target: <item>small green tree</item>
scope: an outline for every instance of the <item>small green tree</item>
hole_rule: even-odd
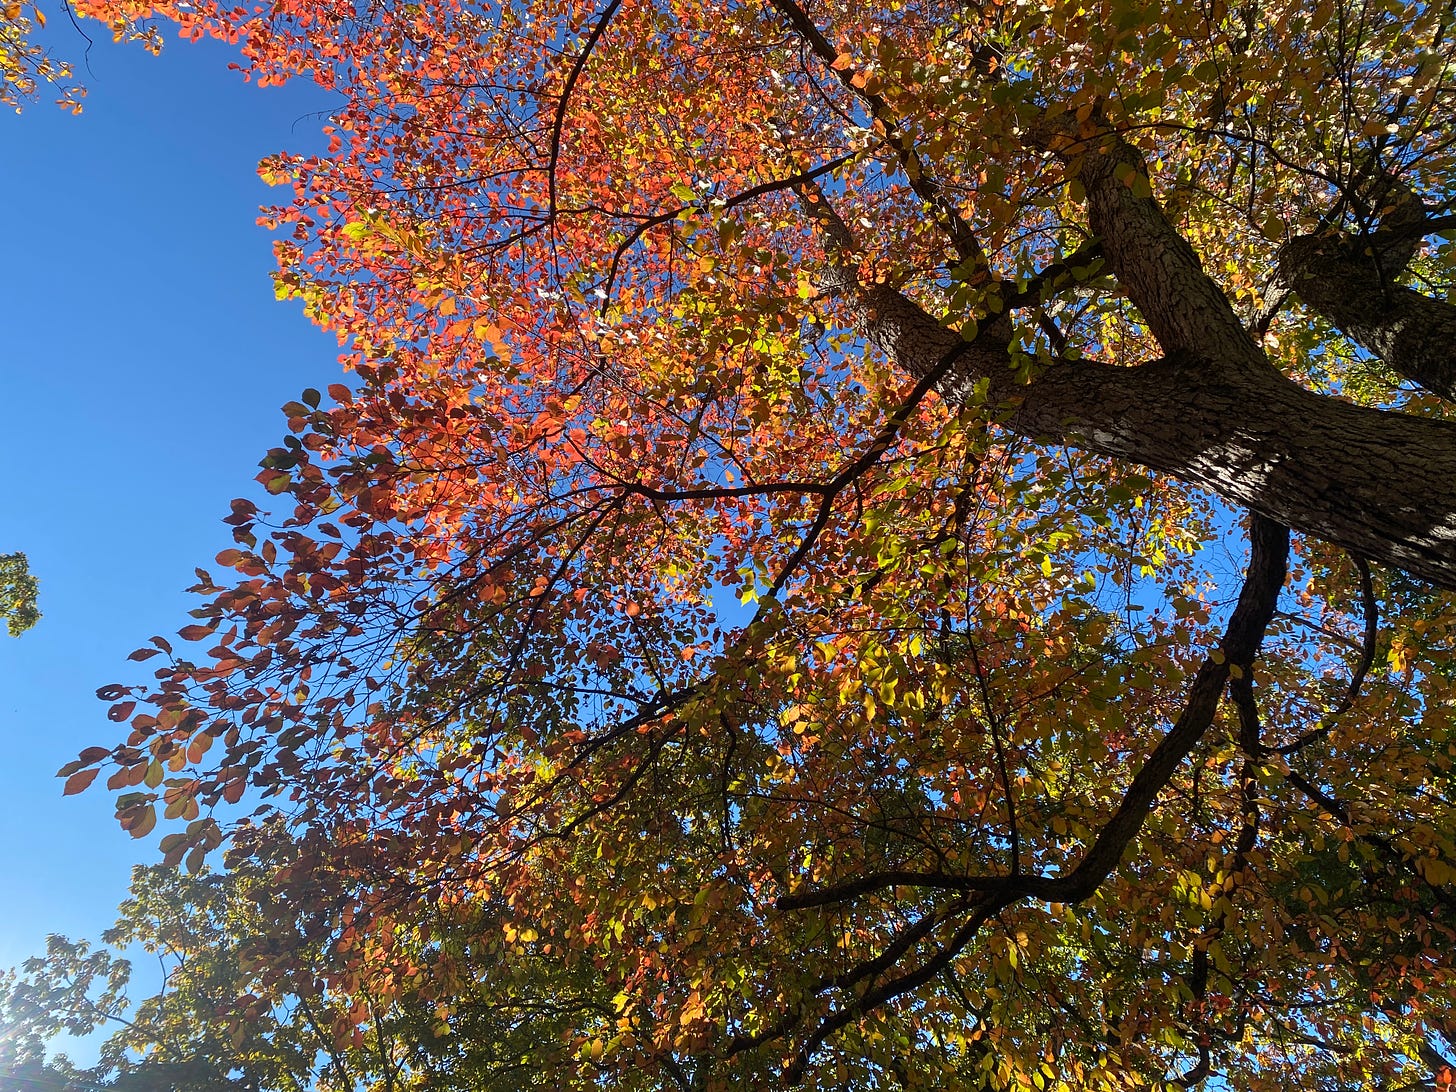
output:
[[[0,555],[0,619],[4,620],[11,636],[17,636],[34,626],[41,616],[37,606],[38,582],[30,572],[26,555],[20,552]]]

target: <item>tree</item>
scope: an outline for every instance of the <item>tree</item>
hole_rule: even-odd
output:
[[[10,636],[18,636],[35,625],[41,616],[37,605],[38,595],[38,581],[30,572],[25,553],[0,554],[0,619],[4,619]]]
[[[360,942],[336,957],[383,989],[420,972],[388,939],[502,901],[510,957],[546,956],[610,984],[619,1021],[563,1031],[580,1064],[549,1069],[560,1085],[655,1081],[667,1086],[1114,1087],[1227,1080],[1240,1089],[1435,1087],[1452,1081],[1453,638],[1456,526],[1452,265],[1452,18],[1443,6],[1397,0],[1180,4],[789,0],[714,9],[680,2],[352,5],[286,0],[260,10],[88,0],[77,7],[127,29],[155,13],[238,43],[258,83],[308,76],[341,95],[326,154],[265,160],[263,177],[293,191],[264,221],[279,230],[277,290],[338,336],[358,384],[304,392],[258,478],[281,511],[235,501],[221,579],[199,569],[197,623],[134,654],[166,657],[153,685],[103,689],[129,734],[62,769],[75,792],[108,767],[121,823],[139,837],[174,818],[162,851],[196,865],[225,838],[216,814],[254,789],[293,824],[301,856],[273,907],[286,921],[319,904],[319,876],[346,894]]]
[[[540,1067],[551,1061],[551,1046],[588,1014],[613,1012],[603,979],[567,973],[549,958],[503,962],[496,907],[480,906],[469,924],[458,918],[425,945],[423,929],[393,934],[395,949],[429,971],[404,989],[375,992],[369,979],[347,969],[352,913],[325,915],[314,905],[294,921],[266,912],[274,885],[281,882],[295,849],[275,826],[250,830],[250,857],[232,872],[186,874],[168,866],[137,867],[130,894],[101,946],[52,935],[45,952],[0,980],[0,1089],[20,1092],[30,1080],[44,1087],[169,1092],[290,1092],[369,1089],[431,1089],[511,1092],[540,1085],[522,1058]],[[106,1029],[96,1064],[81,1069],[63,1055],[47,1057],[47,1045],[62,1033],[87,1035]],[[139,949],[156,958],[161,974],[155,993],[136,1001],[132,965],[125,953]],[[439,990],[439,971],[448,962],[455,987],[447,996]],[[293,972],[283,976],[269,953],[288,952]]]

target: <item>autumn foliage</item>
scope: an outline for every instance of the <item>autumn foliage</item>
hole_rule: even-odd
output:
[[[292,997],[303,961],[327,957],[307,978],[361,997],[426,996],[444,1024],[485,973],[570,984],[590,1001],[545,1019],[517,1087],[1121,1088],[1225,1080],[1243,1090],[1449,1085],[1453,1038],[1456,488],[1451,285],[1453,26],[1442,6],[1392,0],[1039,4],[1023,0],[515,3],[161,5],[80,0],[74,6],[131,34],[157,16],[233,42],[258,83],[307,78],[337,94],[325,155],[271,157],[279,294],[337,335],[353,379],[286,405],[289,434],[257,476],[272,503],[233,502],[233,544],[198,574],[196,623],[135,653],[156,679],[103,690],[121,734],[63,769],[68,793],[104,774],[123,825],[192,869],[225,844],[236,868],[257,867],[261,832],[285,818],[295,850],[267,864],[278,943],[256,953],[254,997]],[[336,1023],[340,1049],[369,1032],[363,1005]]]
[[[69,64],[50,55],[47,49],[36,41],[36,31],[45,27],[46,19],[39,6],[14,0],[6,0],[0,7],[0,104],[19,110],[23,104],[39,96],[43,88],[56,94],[59,104],[75,112],[80,112],[82,91],[73,81],[73,72]]]

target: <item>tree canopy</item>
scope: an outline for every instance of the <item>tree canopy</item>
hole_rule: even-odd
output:
[[[488,934],[501,982],[532,971],[601,999],[541,1024],[524,1064],[549,1087],[1100,1088],[1432,1088],[1451,1084],[1455,1042],[1452,626],[1456,626],[1456,306],[1451,303],[1456,33],[1448,6],[1398,0],[1038,3],[1033,0],[770,0],[757,6],[648,0],[227,5],[75,0],[76,9],[137,35],[156,17],[239,44],[240,66],[259,83],[308,78],[338,94],[323,155],[276,155],[259,168],[284,194],[263,220],[278,233],[276,291],[335,334],[356,382],[303,392],[257,478],[274,503],[233,502],[233,544],[198,574],[196,622],[135,652],[156,678],[102,689],[122,732],[62,769],[71,793],[107,771],[121,823],[192,867],[225,842],[237,870],[265,858],[258,832],[285,822],[291,847],[258,913],[308,930],[255,956],[280,997],[300,974],[362,999],[428,993],[451,1034],[471,1034],[458,998],[481,996],[481,971],[457,937]],[[340,1049],[371,1033],[364,1003],[336,1025]],[[229,809],[247,798],[267,814],[235,823]]]

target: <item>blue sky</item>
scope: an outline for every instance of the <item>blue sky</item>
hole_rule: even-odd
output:
[[[75,118],[42,100],[18,116],[0,113],[0,412],[8,470],[0,497],[0,552],[24,550],[41,582],[42,622],[19,640],[0,636],[0,968],[39,952],[49,931],[94,938],[111,922],[134,863],[157,859],[155,839],[135,842],[116,828],[105,790],[63,799],[54,772],[82,747],[115,739],[96,687],[145,677],[125,656],[155,633],[175,633],[196,601],[181,592],[230,540],[221,521],[232,497],[252,494],[257,459],[286,431],[279,405],[339,377],[336,344],[272,294],[270,237],[253,221],[271,192],[255,177],[256,162],[271,151],[312,151],[330,99],[313,86],[258,89],[228,70],[228,48],[170,40],[161,57],[111,44],[104,27],[82,24],[95,39],[89,74],[79,62],[85,46],[53,3],[47,41],[72,59],[89,91],[83,115]]]

